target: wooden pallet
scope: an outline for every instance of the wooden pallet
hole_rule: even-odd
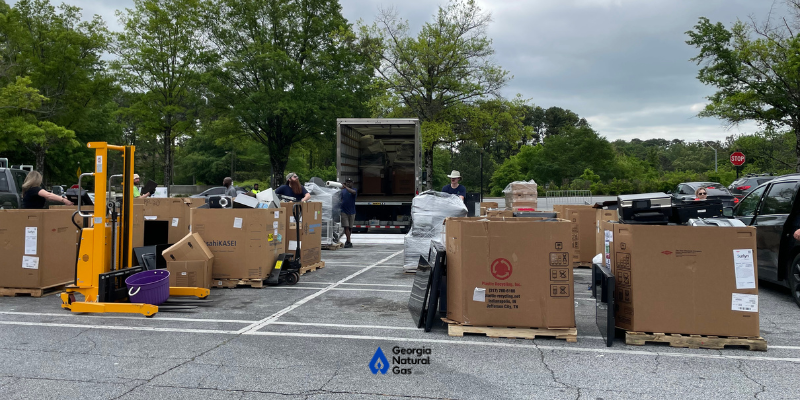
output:
[[[330,245],[323,245],[320,247],[324,250],[330,250],[334,251],[339,249],[344,248],[344,243],[340,242],[335,243]]]
[[[574,262],[573,264],[573,268],[592,268],[592,263],[582,262]]]
[[[257,279],[213,279],[211,287],[214,288],[235,288],[240,286],[245,287],[257,288],[261,288],[265,286],[265,281]]]
[[[462,325],[446,319],[442,319],[448,323],[448,336],[462,337],[465,333],[486,335],[487,337],[496,338],[529,339],[534,339],[538,336],[549,337],[553,337],[556,339],[563,339],[569,342],[577,342],[577,328],[555,329],[531,328],[493,327],[485,327],[466,325]]]
[[[652,342],[669,343],[670,347],[717,349],[723,349],[727,346],[743,346],[748,347],[750,351],[767,351],[767,342],[761,337],[733,337],[715,336],[654,333],[632,332],[626,332],[625,343],[631,345],[644,345],[648,342]]]
[[[320,261],[320,262],[307,266],[301,268],[300,271],[300,275],[303,275],[309,272],[311,272],[325,267],[325,263],[324,261]]]
[[[10,288],[0,287],[0,297],[15,297],[20,296],[41,297],[62,292],[66,286],[71,284],[73,282],[68,282],[37,289],[25,288]]]

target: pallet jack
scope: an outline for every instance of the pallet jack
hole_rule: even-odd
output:
[[[294,254],[290,253],[283,253],[278,256],[276,263],[266,281],[267,285],[274,286],[285,283],[289,285],[294,285],[299,282],[301,265],[300,250],[300,232],[302,213],[302,205],[296,202],[292,208],[293,215],[297,225],[296,230],[295,228],[297,244]]]
[[[81,234],[76,261],[75,281],[61,292],[62,308],[81,313],[138,313],[150,318],[159,312],[159,307],[151,304],[128,303],[128,292],[124,281],[127,277],[144,270],[144,266],[133,266],[133,175],[135,146],[120,146],[110,145],[105,142],[89,142],[87,147],[95,150],[95,172],[81,174],[77,180],[80,189],[83,177],[94,176],[95,197],[92,214],[84,214],[81,208],[81,198],[78,196],[78,209],[73,216],[73,223],[78,227]],[[204,300],[210,293],[210,289],[193,287],[170,287],[170,296],[194,296]],[[120,175],[109,175],[108,150],[123,152],[124,173]],[[116,202],[109,198],[112,178],[122,178],[123,195],[118,214]],[[74,222],[74,215],[80,215],[83,219],[83,227]],[[195,307],[185,306],[174,306],[176,311]],[[76,301],[76,292],[84,297],[84,301]],[[169,306],[162,307],[166,312]]]

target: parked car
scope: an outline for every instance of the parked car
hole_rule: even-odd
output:
[[[698,188],[702,187],[706,188],[708,194],[707,199],[721,199],[724,207],[732,208],[740,201],[732,195],[730,191],[721,184],[712,182],[688,182],[678,184],[675,190],[671,193],[674,199],[678,200],[687,201],[695,200],[695,193]]]
[[[728,186],[729,191],[737,198],[741,200],[745,196],[760,185],[775,178],[769,174],[749,174],[739,178]]]
[[[800,174],[791,174],[778,177],[757,187],[744,197],[734,209],[734,216],[749,226],[756,226],[758,274],[759,279],[781,284],[790,288],[791,294],[795,302],[800,306],[800,242],[794,239],[793,234],[800,226],[800,202],[797,198],[797,192],[800,185]]]
[[[224,186],[215,187],[208,189],[200,194],[189,196],[192,198],[206,198],[210,196],[220,195],[224,195],[226,190]],[[237,194],[248,193],[244,188],[233,186],[236,190]]]
[[[8,168],[0,167],[0,209],[17,209],[21,207],[22,203],[22,189],[21,189],[28,172],[24,170],[13,168]]]

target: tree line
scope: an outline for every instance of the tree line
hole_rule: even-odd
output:
[[[521,95],[505,99],[500,93],[512,75],[494,62],[492,42],[486,32],[492,17],[472,0],[452,0],[443,6],[414,34],[395,9],[382,9],[374,22],[350,24],[343,16],[337,0],[135,0],[133,8],[116,11],[121,30],[112,32],[98,15],[86,20],[79,8],[66,4],[54,5],[48,0],[20,0],[12,6],[0,0],[0,155],[15,164],[34,164],[51,184],[75,183],[78,169],[91,170],[93,155],[84,144],[93,140],[136,145],[136,173],[163,184],[219,184],[225,176],[233,176],[237,184],[281,184],[288,169],[305,178],[335,179],[335,118],[414,117],[422,122],[422,153],[429,187],[442,187],[451,168],[461,171],[468,190],[499,194],[509,181],[534,179],[547,189],[588,189],[600,194],[671,189],[678,181],[707,179],[727,183],[736,175],[726,157],[732,150],[743,150],[749,159],[743,172],[785,172],[800,169],[800,117],[797,112],[797,39],[791,26],[737,22],[730,30],[701,17],[686,43],[698,48],[699,80],[719,89],[699,116],[720,118],[732,124],[751,119],[763,124],[763,131],[715,142],[689,142],[660,139],[610,142],[575,112],[558,107],[543,108]],[[712,147],[720,154],[719,171],[714,171]],[[787,1],[791,10],[800,10],[794,0]],[[122,161],[111,158],[112,169]]]

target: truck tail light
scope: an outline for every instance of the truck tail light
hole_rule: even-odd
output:
[[[419,190],[416,190],[415,193],[415,195],[419,195]]]
[[[738,190],[748,190],[751,186],[752,185],[748,185],[746,186],[739,186],[735,188]]]
[[[739,198],[734,197],[734,204],[738,204],[740,200],[739,199]]]

